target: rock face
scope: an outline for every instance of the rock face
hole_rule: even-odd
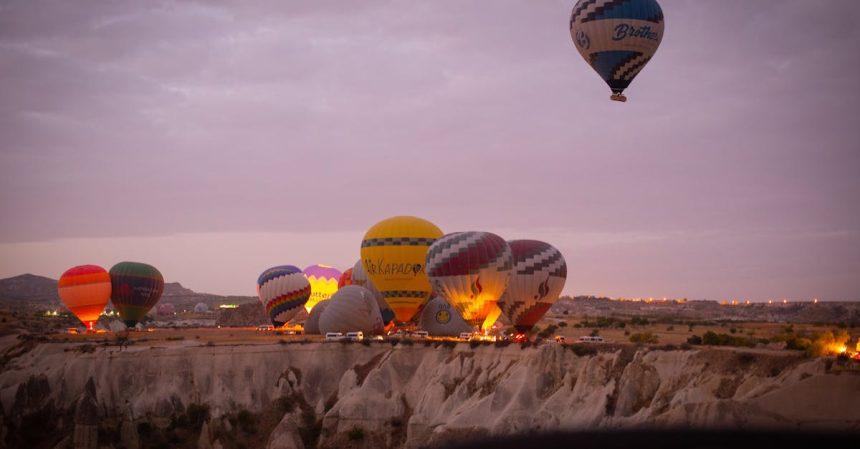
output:
[[[0,397],[5,434],[13,435],[31,416],[48,413],[54,418],[45,421],[45,432],[58,441],[72,433],[75,443],[93,441],[92,418],[128,429],[133,420],[142,431],[141,438],[151,438],[155,428],[187,429],[171,438],[186,438],[199,447],[233,447],[238,438],[248,438],[247,447],[290,448],[414,448],[470,438],[557,429],[608,429],[647,426],[822,428],[860,430],[860,374],[831,367],[830,361],[774,352],[742,352],[714,349],[670,351],[608,346],[600,352],[551,344],[527,348],[517,346],[415,345],[316,343],[279,345],[130,347],[123,350],[107,347],[81,353],[71,344],[43,344],[9,362],[0,376]],[[111,434],[102,427],[97,437]]]

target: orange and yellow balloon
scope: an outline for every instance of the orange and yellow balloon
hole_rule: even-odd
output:
[[[303,305],[308,312],[319,302],[329,299],[338,289],[339,280],[342,274],[339,270],[331,266],[318,264],[306,267],[303,271],[309,282],[311,287],[310,299]]]
[[[110,298],[112,289],[110,275],[104,268],[94,265],[82,265],[71,268],[62,274],[58,282],[58,293],[63,303],[81,322],[85,324],[88,330],[93,330],[95,324]]]

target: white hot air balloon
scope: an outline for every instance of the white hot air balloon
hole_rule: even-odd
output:
[[[441,297],[435,297],[426,304],[420,314],[419,323],[420,328],[426,331],[431,335],[436,336],[450,336],[455,337],[465,332],[473,333],[475,329],[463,320],[458,311]]]
[[[349,285],[338,290],[329,301],[330,303],[322,312],[319,319],[319,330],[321,334],[332,332],[342,332],[342,333],[359,331],[369,334],[382,334],[384,327],[383,320],[377,300],[371,292],[363,287],[355,285]]]
[[[304,334],[320,334],[319,323],[321,314],[328,306],[331,302],[331,299],[321,301],[312,308],[304,325]]]

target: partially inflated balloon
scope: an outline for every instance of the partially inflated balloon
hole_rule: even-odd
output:
[[[308,319],[305,321],[303,330],[305,334],[320,334],[319,324],[319,320],[322,313],[328,306],[332,302],[329,300],[319,301],[309,312]]]
[[[384,220],[371,227],[365,235],[361,245],[361,254],[363,267],[369,279],[380,293],[393,311],[398,322],[407,322],[412,319],[427,300],[432,290],[424,266],[428,247],[442,235],[441,230],[433,224],[420,218],[408,216],[400,216]]]
[[[358,260],[352,268],[347,270],[351,272],[351,285],[357,285],[365,287],[372,293],[378,302],[385,326],[388,326],[393,323],[395,316],[394,312],[385,300],[381,292],[374,286],[373,282],[369,280],[363,267],[361,260]]]
[[[347,285],[352,285],[353,283],[352,278],[353,268],[349,268],[341,274],[338,283],[338,288],[341,288]]]
[[[449,303],[442,298],[437,296],[429,301],[422,310],[418,322],[421,329],[427,331],[430,335],[437,336],[448,336],[455,337],[465,332],[474,332],[474,328],[464,321],[457,310],[452,307]]]
[[[162,316],[170,316],[175,315],[175,308],[174,304],[170,303],[161,303],[156,307],[157,315]]]
[[[570,21],[570,33],[577,49],[586,61],[610,87],[613,93],[612,100],[626,101],[622,93],[653,56],[659,46],[663,36],[664,20],[662,9],[656,0],[579,0],[573,9]]]
[[[351,285],[338,290],[329,301],[329,305],[322,311],[319,320],[319,327],[320,333],[337,332],[352,332],[359,331],[370,334],[380,334],[383,330],[383,323],[379,308],[373,294],[362,286]]]
[[[91,331],[95,323],[105,307],[111,295],[111,281],[109,273],[102,267],[94,265],[84,265],[74,267],[64,272],[58,281],[58,293],[65,306]]]
[[[351,269],[351,283],[355,285],[364,286],[369,281],[366,273],[363,267],[361,260],[358,260]]]
[[[499,302],[500,308],[519,332],[528,332],[539,321],[560,295],[565,284],[567,273],[566,261],[558,249],[546,243],[533,240],[516,240],[508,242],[513,254],[514,270],[507,289]]]
[[[306,303],[311,295],[311,285],[300,268],[288,265],[269,268],[261,274],[257,281],[257,290],[259,298],[266,310],[274,326],[281,326],[293,318]]]
[[[110,274],[112,286],[111,302],[128,328],[135,326],[160,299],[164,286],[163,276],[157,269],[148,264],[133,262],[121,262],[110,268]]]
[[[496,309],[498,300],[505,290],[511,273],[512,260],[511,251],[507,243],[499,236],[486,232],[460,232],[446,235],[438,240],[431,246],[427,255],[427,271],[436,293],[444,297],[462,316],[470,324],[477,327],[482,325],[490,314]]]
[[[309,266],[304,269],[304,273],[311,285],[311,294],[310,298],[304,306],[308,312],[319,302],[330,298],[338,289],[338,283],[342,273],[334,267],[318,264]]]

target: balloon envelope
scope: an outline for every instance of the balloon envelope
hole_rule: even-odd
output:
[[[367,276],[394,312],[397,322],[407,322],[415,316],[420,308],[427,300],[432,290],[425,269],[425,261],[428,248],[442,235],[441,230],[432,223],[420,218],[408,216],[398,216],[381,221],[369,229],[363,239],[361,246],[361,254],[363,269]]]
[[[198,302],[194,307],[194,312],[197,313],[204,313],[209,311],[209,309],[208,305],[202,302]]]
[[[653,56],[659,46],[663,36],[664,20],[662,9],[656,0],[579,0],[574,7],[570,19],[570,34],[577,49],[585,60],[609,86],[615,94],[621,94]]]
[[[112,286],[111,302],[128,328],[134,327],[159,300],[163,292],[164,282],[162,274],[154,267],[147,264],[135,262],[121,262],[110,268],[110,274]]]
[[[308,319],[305,321],[303,330],[305,334],[320,334],[319,324],[319,320],[322,313],[328,306],[331,302],[331,300],[326,300],[318,302],[309,312]]]
[[[271,268],[263,272],[257,280],[257,288],[258,296],[264,307],[274,326],[281,326],[290,320],[309,299],[311,292],[311,285],[300,268],[289,265],[284,265]]]
[[[94,265],[84,265],[74,267],[63,273],[58,281],[58,292],[63,304],[91,331],[95,323],[104,309],[111,295],[111,281],[109,273],[102,267]]]
[[[170,303],[160,303],[156,308],[157,314],[161,316],[170,316],[175,314],[175,308],[174,304]]]
[[[304,273],[311,285],[311,294],[309,299],[305,305],[305,307],[308,312],[319,302],[330,298],[338,289],[338,283],[342,273],[334,267],[318,264],[309,266],[304,269]]]
[[[338,283],[338,288],[341,288],[347,285],[353,285],[352,276],[353,268],[349,268],[341,274]]]
[[[558,298],[564,287],[567,275],[566,261],[560,251],[548,243],[534,240],[516,240],[508,242],[513,254],[514,269],[506,291],[499,302],[500,308],[519,332],[529,332]]]
[[[461,232],[446,235],[438,240],[431,246],[427,255],[427,270],[435,292],[443,297],[456,309],[460,312],[465,321],[474,326],[481,326],[489,314],[497,307],[496,303],[505,290],[511,273],[512,260],[511,251],[507,243],[499,236],[486,232]]]
[[[352,332],[359,331],[369,334],[381,334],[384,327],[379,307],[372,293],[364,287],[351,285],[338,290],[329,301],[330,303],[322,312],[319,319],[319,329],[322,334],[330,332]]]
[[[429,301],[422,310],[418,321],[420,328],[426,331],[431,335],[436,336],[450,336],[455,337],[465,332],[474,332],[475,329],[463,320],[458,311],[442,298],[437,296]]]

